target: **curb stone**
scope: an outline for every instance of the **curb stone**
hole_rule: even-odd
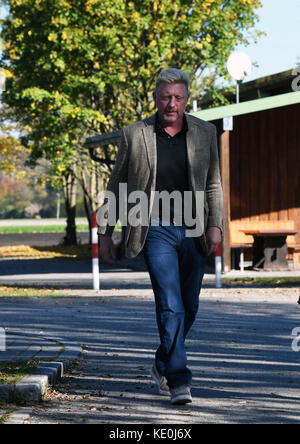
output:
[[[35,404],[41,401],[49,385],[54,385],[64,374],[71,364],[82,352],[82,347],[75,342],[65,341],[61,338],[55,337],[43,337],[44,338],[51,341],[55,341],[62,345],[64,349],[59,356],[57,360],[53,361],[42,361],[38,367],[29,375],[24,378],[17,384],[15,386],[6,384],[0,385],[0,399],[7,402],[16,403]],[[26,333],[14,332],[14,334],[18,334],[24,336],[36,337],[41,335],[37,335]]]

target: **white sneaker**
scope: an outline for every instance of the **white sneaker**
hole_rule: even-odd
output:
[[[184,386],[174,387],[176,388],[170,388],[171,398],[171,403],[174,405],[182,405],[193,402],[192,401],[192,399],[190,386],[186,385],[182,385]]]
[[[167,396],[171,395],[170,394],[170,390],[167,383],[167,379],[159,373],[159,372],[155,364],[154,364],[151,370],[151,375],[156,384],[160,395]]]

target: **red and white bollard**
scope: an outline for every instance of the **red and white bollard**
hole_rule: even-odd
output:
[[[92,247],[92,263],[93,285],[93,290],[99,290],[100,286],[99,265],[99,258],[98,237],[98,228],[96,216],[98,214],[95,212],[91,214],[91,221],[92,229],[91,227]]]
[[[215,253],[215,266],[216,284],[216,288],[222,288],[221,274],[222,270],[222,260],[221,258],[222,254],[221,241],[218,245],[218,246]]]

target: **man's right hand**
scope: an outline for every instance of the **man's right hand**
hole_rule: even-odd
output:
[[[110,236],[102,235],[100,235],[100,254],[102,258],[104,261],[112,264],[116,258],[116,254],[115,247],[112,240]]]

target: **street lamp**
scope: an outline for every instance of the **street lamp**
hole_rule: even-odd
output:
[[[227,64],[227,68],[229,73],[233,79],[237,81],[236,90],[236,103],[239,103],[239,87],[242,82],[246,76],[250,75],[252,68],[252,63],[250,58],[247,54],[237,51],[232,53],[228,59]]]

